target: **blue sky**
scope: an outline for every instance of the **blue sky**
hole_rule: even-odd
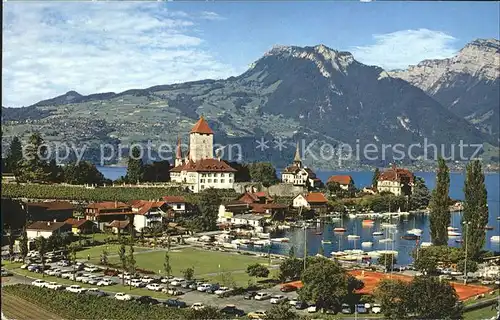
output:
[[[402,68],[425,59],[450,57],[467,43],[477,38],[499,38],[499,2],[374,2],[366,3],[354,1],[342,2],[136,2],[64,2],[46,3],[4,1],[3,40],[3,106],[24,106],[73,90],[85,94],[110,91],[120,92],[127,89],[209,78],[222,78],[239,74],[274,45],[311,45],[324,44],[334,49],[351,51],[356,59],[364,63],[378,65],[387,69]]]

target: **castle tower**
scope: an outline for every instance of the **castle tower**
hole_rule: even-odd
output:
[[[181,140],[179,136],[178,138],[176,150],[175,167],[179,166],[183,164],[182,151],[181,144]]]
[[[202,159],[213,159],[213,132],[210,128],[208,124],[204,119],[202,115],[196,124],[195,124],[190,133],[190,137],[189,154],[190,159],[195,162]]]
[[[293,164],[300,168],[302,167],[302,164],[300,154],[299,148],[299,144],[297,141],[296,148]]]

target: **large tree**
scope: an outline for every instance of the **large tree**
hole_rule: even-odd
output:
[[[125,245],[123,241],[122,240],[118,253],[119,259],[121,263],[122,269],[122,276],[121,274],[122,285],[124,285],[124,274],[127,268],[127,257]]]
[[[425,183],[424,179],[420,177],[415,177],[415,181],[410,198],[410,208],[415,209],[426,208],[429,204],[431,198],[431,194]]]
[[[170,181],[170,170],[171,166],[168,160],[162,161],[156,161],[151,163],[144,166],[144,171],[143,180],[149,182],[166,182]]]
[[[473,259],[477,259],[485,243],[485,238],[486,236],[484,227],[487,225],[488,219],[487,192],[484,180],[484,175],[481,164],[479,160],[473,160],[467,166],[464,187],[464,196],[465,194],[464,208],[462,218],[462,223],[466,223],[465,227],[465,239],[467,242],[467,256]]]
[[[7,156],[5,162],[5,166],[6,172],[15,173],[13,174],[18,175],[22,159],[22,148],[21,143],[18,137],[16,136],[12,139]]]
[[[295,280],[299,279],[302,273],[303,269],[303,260],[294,257],[290,257],[285,260],[280,264],[279,271],[279,279],[283,282]]]
[[[200,197],[198,205],[198,208],[201,214],[198,218],[198,222],[199,228],[206,231],[215,230],[216,228],[217,216],[219,207],[222,202],[219,190],[212,188],[208,188],[210,189],[206,189],[200,193]]]
[[[268,277],[270,271],[269,270],[267,267],[258,263],[256,263],[248,266],[246,271],[248,275],[257,278],[264,278]]]
[[[273,305],[266,313],[266,320],[291,320],[300,319],[300,316],[292,310],[291,309],[291,305],[287,303],[280,303],[282,304]]]
[[[372,178],[372,188],[376,188],[377,187],[378,179],[380,175],[380,172],[379,168],[375,168]]]
[[[434,245],[446,245],[448,241],[448,234],[447,228],[450,224],[451,219],[449,207],[449,189],[450,183],[449,170],[443,158],[438,158],[438,169],[436,177],[436,186],[432,193],[430,204],[430,224],[431,238]]]
[[[95,184],[99,185],[104,183],[105,179],[102,173],[97,169],[95,165],[87,161],[81,161],[77,163],[73,162],[68,164],[64,167],[64,179],[66,183],[78,185],[89,184]]]
[[[248,168],[250,173],[251,181],[254,182],[258,182],[262,183],[266,187],[267,187],[278,182],[278,180],[274,166],[268,162],[257,162],[253,163],[249,163]]]
[[[318,308],[333,309],[338,309],[345,300],[350,300],[352,294],[355,286],[350,285],[352,282],[351,278],[341,266],[336,262],[322,258],[311,260],[315,262],[309,264],[303,273],[301,279],[303,283],[303,287],[299,292],[300,299],[315,304]]]
[[[20,166],[19,175],[19,180],[25,182],[45,182],[49,180],[50,173],[49,175],[46,159],[48,150],[43,139],[39,133],[33,133],[30,137],[26,146],[24,156]]]
[[[139,147],[138,148],[137,146],[132,149],[132,153],[128,161],[126,178],[128,182],[133,183],[137,183],[141,181],[143,181],[144,173],[144,165],[142,160],[140,157],[141,153]]]

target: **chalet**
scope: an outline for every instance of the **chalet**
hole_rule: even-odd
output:
[[[260,214],[269,215],[273,217],[277,217],[284,218],[288,207],[287,205],[279,204],[274,203],[274,199],[269,196],[264,192],[258,192],[254,193],[246,192],[237,200],[242,203],[246,203],[250,209],[252,213],[256,214]]]
[[[169,205],[164,201],[151,201],[137,200],[131,202],[132,210],[134,214],[134,226],[137,231],[140,231],[144,228],[151,228],[157,225],[162,225],[164,217],[167,217],[169,208]]]
[[[187,213],[189,210],[189,204],[188,204],[183,196],[163,196],[163,201],[171,208],[175,215],[176,216],[178,216]]]
[[[106,230],[110,230],[112,233],[116,234],[120,233],[121,234],[127,233],[129,228],[130,221],[128,220],[113,220],[112,222],[108,223],[106,223],[104,227]]]
[[[65,221],[65,223],[71,225],[73,235],[74,234],[86,234],[91,233],[97,229],[97,227],[94,222],[90,221],[91,220],[81,219],[70,218]]]
[[[67,201],[48,201],[46,202],[30,202],[26,203],[28,218],[33,221],[55,221],[62,222],[69,218],[73,217],[73,212],[75,208],[73,204]]]
[[[300,194],[296,196],[293,200],[293,208],[304,208],[308,210],[313,210],[318,213],[326,213],[328,206],[328,201],[324,194],[317,192],[312,192],[305,195]]]
[[[397,196],[403,195],[408,197],[411,193],[414,181],[414,177],[413,173],[406,169],[402,168],[397,168],[394,164],[391,168],[384,171],[380,174],[377,180],[377,192],[390,192]]]
[[[87,206],[85,210],[85,215],[86,219],[92,221],[97,224],[98,228],[104,232],[106,225],[116,220],[121,221],[128,220],[133,218],[134,213],[130,204],[114,201],[116,202],[105,202],[93,203]]]
[[[36,221],[26,227],[27,239],[31,240],[35,239],[41,236],[41,237],[48,238],[53,235],[58,234],[67,233],[71,233],[71,225],[64,222],[50,221]]]
[[[339,184],[341,189],[348,191],[354,191],[355,188],[354,181],[350,175],[332,175],[334,176],[330,176],[326,183],[337,183]]]
[[[321,181],[311,169],[303,166],[300,155],[298,143],[296,149],[293,164],[284,169],[281,175],[281,180],[283,183],[287,183],[308,188],[316,188],[322,185]]]

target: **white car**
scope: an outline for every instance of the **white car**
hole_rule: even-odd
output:
[[[84,266],[84,271],[91,272],[95,272],[100,271],[98,270],[100,269],[95,266],[86,266],[85,268]]]
[[[64,286],[55,282],[51,282],[45,285],[47,286],[44,287],[55,290],[60,290],[64,289]]]
[[[210,288],[212,287],[212,285],[208,283],[205,283],[197,287],[197,291],[204,292]]]
[[[98,283],[97,281],[97,286],[107,286],[114,285],[115,283],[112,279],[105,278],[101,279]]]
[[[147,284],[149,284],[155,281],[155,279],[149,276],[143,276],[141,279],[141,281]]]
[[[84,275],[79,275],[75,277],[75,280],[79,282],[85,282],[83,281],[87,279],[89,275],[87,274],[82,274]]]
[[[164,287],[159,284],[155,283],[151,283],[147,285],[146,284],[146,289],[154,291],[161,291],[163,288]]]
[[[62,260],[58,262],[57,263],[58,266],[66,267],[70,266],[70,262],[66,260]]]
[[[184,280],[183,278],[175,278],[169,283],[173,286],[180,286],[181,284]]]
[[[88,278],[86,282],[87,283],[93,285],[97,285],[97,283],[99,283],[102,279],[102,278],[97,276],[97,277]]]
[[[381,305],[379,304],[373,304],[372,309],[371,307],[371,312],[375,314],[380,314],[381,312]]]
[[[165,283],[170,283],[171,279],[172,280],[174,279],[171,277],[162,277],[160,281],[160,282]]]
[[[254,297],[255,300],[262,300],[269,299],[270,297],[270,295],[268,293],[264,292],[261,292],[257,293]]]
[[[231,289],[227,287],[220,287],[219,289],[214,291],[214,294],[218,295],[222,295],[226,293],[231,291]]]
[[[120,292],[118,293],[116,293],[114,297],[115,299],[123,301],[128,301],[132,300],[132,297],[130,295]]]
[[[48,283],[42,280],[38,279],[39,280],[36,280],[31,283],[33,286],[40,287],[46,287],[47,284]]]
[[[45,274],[53,276],[58,272],[60,273],[61,270],[58,268],[54,268],[56,269],[50,269],[45,271],[44,273],[47,273]]]
[[[118,276],[120,279],[125,278],[123,279],[129,280],[133,277],[132,276],[130,273],[126,272],[125,272],[121,274],[118,274]]]
[[[313,313],[317,312],[317,307],[314,305],[312,305],[308,307],[307,310],[308,313]]]
[[[277,304],[285,301],[289,299],[283,295],[275,295],[271,297],[270,303],[275,304]]]
[[[128,281],[128,284],[131,286],[139,288],[143,287],[146,285],[139,279],[132,279]]]
[[[78,293],[78,294],[82,293],[86,291],[86,289],[81,287],[82,286],[76,285],[72,285],[68,287],[67,286],[66,291],[68,291],[74,293]]]
[[[289,305],[291,305],[295,307],[296,305],[299,301],[296,299],[292,299],[288,301]]]
[[[197,302],[199,303],[194,303],[191,307],[192,309],[197,310],[201,310],[205,308],[206,307],[202,304],[204,303],[201,303]]]
[[[26,268],[30,265],[26,264],[23,264],[23,266],[22,264],[20,268],[23,269],[28,269]]]

